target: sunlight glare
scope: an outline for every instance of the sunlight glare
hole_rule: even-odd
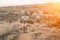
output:
[[[54,0],[54,2],[60,2],[60,0]]]

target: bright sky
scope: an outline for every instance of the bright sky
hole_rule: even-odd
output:
[[[0,0],[0,6],[11,6],[18,5],[22,5],[33,4],[37,4],[46,3],[54,1],[57,2],[55,1],[60,1],[58,0]]]

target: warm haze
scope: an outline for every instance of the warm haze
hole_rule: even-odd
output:
[[[60,2],[59,0],[0,0],[0,6],[11,6],[22,5],[26,5],[37,4],[42,4],[52,2]]]
[[[60,40],[60,0],[0,0],[0,40]]]

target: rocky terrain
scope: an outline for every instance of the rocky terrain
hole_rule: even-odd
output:
[[[55,27],[47,27],[37,26],[33,25],[27,26],[29,28],[25,31],[28,31],[24,33],[23,31],[24,31],[22,26],[21,28],[20,24],[16,25],[18,24],[12,24],[14,25],[10,24],[8,25],[3,25],[5,26],[1,25],[0,26],[0,40],[60,40],[60,29]]]
[[[60,7],[59,6],[60,4],[56,5],[58,4],[54,3],[56,4],[50,3],[46,4],[41,4],[39,5],[40,4],[36,5],[38,4],[34,5],[18,6],[12,6],[10,7],[11,6],[7,7],[0,7],[0,40],[60,40]]]

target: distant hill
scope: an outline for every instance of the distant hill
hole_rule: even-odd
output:
[[[36,10],[40,9],[43,10],[48,13],[53,13],[60,12],[60,3],[49,3],[45,4],[38,4],[30,5],[26,5],[16,6],[12,6],[0,7],[0,10],[17,10],[24,9],[28,9],[31,10],[29,9],[33,10],[38,9]]]

